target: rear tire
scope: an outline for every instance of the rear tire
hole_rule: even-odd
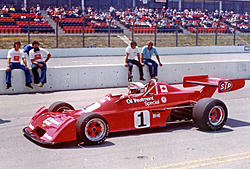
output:
[[[204,98],[200,100],[199,100],[196,105],[195,105],[193,110],[192,117],[194,121],[200,129],[205,130],[211,130],[213,131],[221,129],[223,127],[227,120],[228,115],[228,111],[226,105],[221,101],[217,99],[209,98]]]
[[[51,112],[62,112],[66,110],[75,110],[73,106],[68,103],[60,101],[54,103],[47,109]]]
[[[107,120],[102,116],[98,114],[90,112],[83,115],[77,120],[76,125],[77,137],[78,143],[82,144],[82,143],[87,145],[100,144],[104,142],[107,137],[109,132],[109,128]]]

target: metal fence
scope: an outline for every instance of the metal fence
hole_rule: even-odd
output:
[[[8,48],[7,49],[12,47],[15,41],[21,41],[23,45],[27,43],[31,43],[32,41],[37,40],[40,42],[42,47],[49,48],[79,48],[116,47],[125,47],[129,44],[131,40],[135,40],[139,47],[146,45],[147,41],[153,41],[155,47],[165,47],[198,46],[214,46],[246,45],[250,44],[250,33],[243,33],[233,30],[229,33],[219,33],[217,28],[215,33],[200,33],[197,29],[192,33],[182,28],[184,32],[180,31],[178,26],[176,26],[176,30],[171,33],[166,33],[158,32],[159,27],[156,25],[154,29],[149,32],[135,32],[134,25],[131,30],[124,30],[124,32],[117,33],[117,31],[114,31],[110,25],[111,21],[110,22],[108,28],[99,30],[97,34],[96,32],[91,33],[86,30],[84,22],[80,31],[72,31],[72,33],[63,33],[63,31],[58,29],[60,28],[57,22],[56,27],[55,33],[49,34],[44,34],[34,31],[30,29],[30,24],[28,24],[27,33],[23,34],[0,34],[0,49]]]

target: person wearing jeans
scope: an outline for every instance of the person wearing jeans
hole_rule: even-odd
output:
[[[30,52],[30,56],[32,64],[31,66],[33,75],[34,75],[34,83],[38,85],[38,87],[43,87],[43,85],[47,82],[46,77],[47,66],[46,64],[50,58],[51,56],[51,54],[46,50],[42,48],[39,48],[39,43],[38,41],[34,41],[32,44],[33,48]],[[41,69],[41,76],[39,76],[38,69]]]
[[[133,65],[134,65],[138,66],[140,75],[140,80],[146,81],[145,80],[143,77],[143,67],[144,65],[140,59],[140,56],[139,51],[137,47],[137,43],[134,41],[132,41],[130,45],[126,48],[125,65],[127,67],[129,67],[128,74],[128,81],[130,81],[131,82],[133,77],[132,74]],[[135,59],[137,58],[138,60]]]
[[[149,41],[146,46],[143,47],[141,53],[141,60],[143,60],[143,63],[147,65],[149,67],[149,71],[151,78],[153,78],[157,79],[158,71],[158,65],[155,61],[151,59],[153,54],[155,54],[157,59],[160,66],[162,66],[162,64],[160,60],[160,58],[157,51],[155,47],[153,47],[153,42]]]
[[[20,43],[19,41],[14,43],[14,48],[13,48],[10,50],[9,50],[7,58],[8,58],[7,64],[6,75],[6,89],[10,89],[8,88],[12,87],[11,82],[11,71],[14,69],[21,69],[25,72],[26,82],[26,86],[30,88],[33,88],[31,84],[32,82],[29,68],[28,68],[26,59],[22,50],[20,50],[21,45],[21,41]],[[21,61],[23,61],[24,65],[21,64]]]

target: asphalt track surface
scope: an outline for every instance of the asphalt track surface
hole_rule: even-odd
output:
[[[226,124],[222,130],[214,132],[205,132],[197,129],[192,122],[167,125],[166,127],[159,128],[134,132],[126,132],[111,134],[104,144],[95,146],[81,146],[73,145],[53,149],[41,147],[33,143],[24,137],[22,133],[22,129],[27,126],[34,112],[43,105],[48,106],[52,103],[59,100],[69,102],[77,108],[81,108],[100,99],[107,93],[124,93],[128,89],[122,88],[69,91],[63,92],[12,95],[0,95],[0,169],[69,169],[73,168],[100,169],[161,169],[165,168],[169,169],[190,169],[194,168],[205,169],[250,169],[250,81],[247,81],[245,87],[240,90],[228,93],[220,94],[216,93],[213,97],[224,101],[229,110],[229,118]],[[176,86],[181,87],[181,85]]]
[[[230,61],[237,60],[249,61],[250,59],[250,53],[231,53],[227,54],[205,54],[185,55],[164,55],[160,56],[162,64],[170,63],[189,62],[198,62],[219,61]],[[79,57],[59,58],[53,58],[53,55],[51,59],[48,63],[48,67],[53,66],[51,67],[58,66],[66,66],[87,65],[93,65],[112,64],[124,64],[125,60],[124,61],[124,56],[110,56],[90,57]],[[0,59],[0,68],[5,68],[7,64],[7,59]],[[155,59],[155,57],[152,58]]]

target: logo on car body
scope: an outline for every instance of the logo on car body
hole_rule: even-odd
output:
[[[219,92],[227,92],[232,91],[232,89],[233,85],[232,80],[221,80],[223,81],[219,81],[219,85],[218,86]]]

